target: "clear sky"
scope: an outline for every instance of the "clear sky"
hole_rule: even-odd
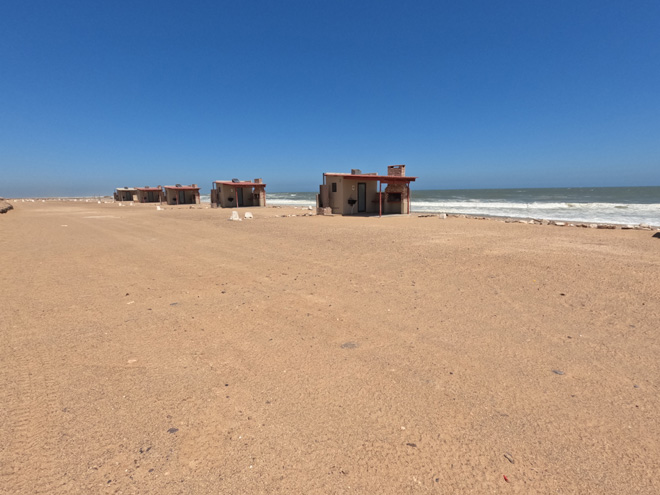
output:
[[[408,174],[418,176],[417,189],[660,185],[660,2],[656,0],[570,0],[360,1],[356,0],[182,1],[1,0],[0,5],[0,196],[111,194],[116,186],[197,183],[208,191],[212,180],[262,177],[271,191],[315,191],[324,172],[363,171],[386,173],[386,165],[406,163]]]

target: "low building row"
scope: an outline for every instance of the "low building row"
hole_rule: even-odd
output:
[[[165,203],[171,205],[200,204],[200,189],[197,184],[187,185],[177,184],[173,186],[163,186],[151,187],[147,186],[141,187],[125,187],[117,188],[114,193],[114,197],[115,201],[129,201],[141,203]]]
[[[410,184],[418,177],[406,177],[404,164],[388,166],[388,175],[380,175],[376,173],[363,173],[355,168],[349,173],[325,173],[316,198],[318,214],[339,214],[343,215],[370,214],[410,214]],[[241,207],[266,207],[266,185],[260,178],[249,181],[233,179],[213,181],[210,197],[212,207],[232,208]],[[117,201],[130,201],[142,203],[164,203],[171,205],[200,204],[200,189],[197,184],[185,185],[177,184],[173,186],[141,187],[120,187],[115,190],[113,198]]]

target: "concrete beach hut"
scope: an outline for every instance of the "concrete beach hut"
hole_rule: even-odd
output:
[[[173,186],[164,186],[164,195],[166,204],[171,205],[200,204],[200,197],[199,188],[196,184],[186,185],[177,184]]]
[[[417,177],[405,177],[405,165],[390,165],[388,169],[388,175],[378,175],[374,173],[363,173],[359,170],[353,169],[350,174],[344,173],[324,173],[320,192],[317,196],[317,205],[319,214],[361,215],[406,214],[410,213],[410,183],[415,181]],[[382,184],[387,185],[383,191]]]
[[[265,190],[266,184],[263,183],[262,179],[256,179],[252,182],[246,181],[239,181],[237,178],[230,181],[214,181],[212,185],[211,196],[211,207],[218,207],[228,208],[237,207],[261,207],[266,206],[266,195]]]
[[[136,188],[124,187],[120,188],[117,188],[114,193],[114,197],[115,201],[138,201],[138,193]]]
[[[164,198],[164,194],[161,186],[155,187],[143,186],[145,187],[137,187],[137,198],[138,202],[143,203],[159,203],[163,202]]]

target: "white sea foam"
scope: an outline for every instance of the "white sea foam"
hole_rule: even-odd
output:
[[[288,198],[290,199],[278,198],[273,198],[267,197],[267,204],[271,205],[284,206],[315,206],[315,202],[310,200],[302,199],[296,199]]]
[[[535,202],[530,203],[470,200],[464,201],[416,201],[412,200],[412,211],[429,212],[439,212],[495,216],[518,218],[533,218],[566,221],[596,223],[629,224],[639,224],[644,223],[660,227],[660,204],[635,204]]]
[[[473,191],[413,191],[411,205],[412,213],[449,213],[518,218],[530,218],[574,222],[622,224],[647,224],[660,227],[660,203],[655,200],[652,204],[647,200],[655,196],[657,188],[637,188],[632,188],[628,190],[591,188],[583,190],[568,189],[544,190],[515,190],[502,192],[497,190]],[[272,193],[267,196],[267,204],[282,206],[315,206],[315,193]],[[516,199],[508,200],[504,195],[517,195]],[[645,200],[639,195],[647,190]],[[520,198],[521,195],[529,197],[528,202]]]

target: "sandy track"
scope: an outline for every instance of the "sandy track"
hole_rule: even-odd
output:
[[[572,229],[460,219],[404,218],[274,217],[293,210],[254,210],[254,221],[226,222],[229,212],[221,210],[62,203],[21,204],[0,220],[1,326],[0,491],[11,493],[657,493],[660,470],[658,327],[660,312],[660,242],[648,232]]]

